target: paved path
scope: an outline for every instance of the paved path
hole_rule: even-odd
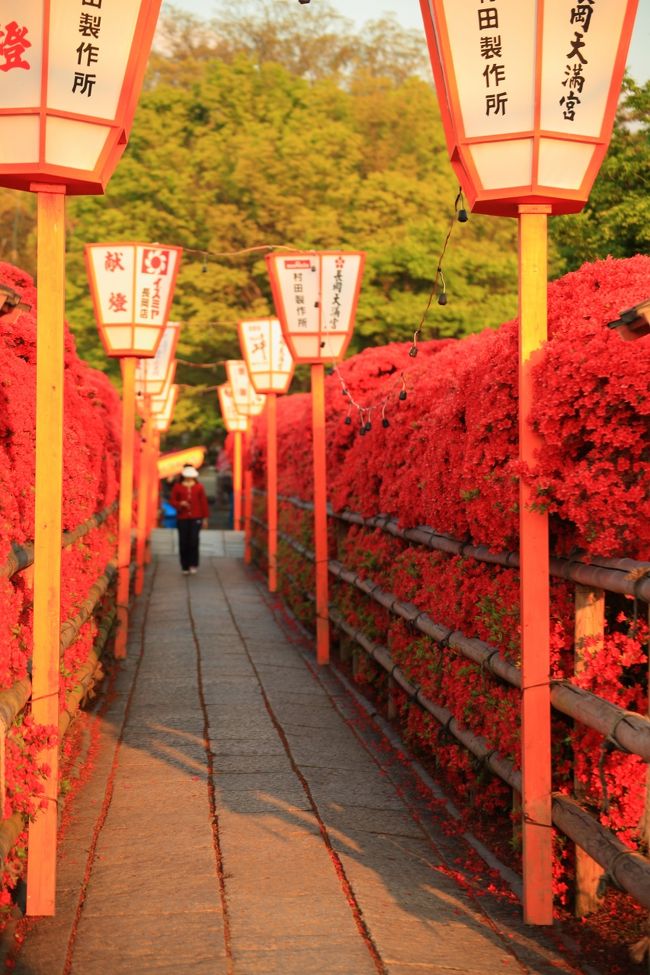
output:
[[[407,765],[390,760],[390,750],[334,675],[316,668],[275,619],[263,591],[237,559],[206,559],[197,577],[182,577],[175,558],[158,557],[133,617],[128,658],[102,714],[90,722],[87,736],[91,773],[75,797],[62,838],[57,918],[31,921],[14,970],[20,975],[369,975],[552,973],[573,971],[536,931],[522,927],[517,906],[490,896],[476,898],[462,882],[464,843],[434,824]]]

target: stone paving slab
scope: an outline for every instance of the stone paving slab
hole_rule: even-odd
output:
[[[198,575],[183,578],[174,556],[159,556],[131,619],[129,652],[95,721],[99,743],[90,776],[72,805],[60,850],[58,916],[31,922],[15,968],[17,975],[277,975],[429,975],[575,972],[539,931],[523,928],[516,908],[473,898],[451,875],[458,849],[408,796],[407,772],[384,769],[368,731],[360,732],[353,700],[329,670],[319,671],[286,636],[271,612],[263,590],[238,559],[204,558]]]

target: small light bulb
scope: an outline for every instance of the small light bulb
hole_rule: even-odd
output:
[[[350,416],[346,416],[344,421],[345,425],[351,425],[352,421],[351,417]]]
[[[402,389],[399,394],[399,400],[403,401],[407,399],[407,394],[406,390]]]
[[[369,432],[372,428],[372,423],[369,421],[367,421],[364,428],[366,432]]]
[[[458,222],[463,223],[468,221],[469,217],[466,209],[462,208],[458,211]]]
[[[413,346],[409,349],[409,353],[408,353],[410,357],[414,358],[418,355],[418,350],[416,346],[412,345]]]
[[[448,300],[446,292],[442,292],[438,297],[438,304],[442,306],[446,305]]]
[[[387,428],[391,425],[390,424],[388,419],[384,417],[382,420],[382,426],[383,428]]]

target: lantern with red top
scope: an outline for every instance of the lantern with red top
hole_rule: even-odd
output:
[[[366,254],[360,252],[324,251],[320,252],[277,252],[266,256],[275,308],[288,345],[296,363],[311,363],[313,453],[314,469],[314,540],[316,567],[316,612],[317,658],[320,664],[329,663],[329,623],[327,510],[324,363],[338,361],[343,357],[352,337]]]
[[[277,395],[286,393],[290,385],[294,371],[293,357],[284,338],[279,320],[274,318],[238,322],[240,345],[255,392],[266,394],[267,442],[266,472],[267,486],[267,509],[268,587],[270,592],[276,592],[277,586]]]
[[[169,388],[167,395],[163,398],[157,398],[152,401],[152,417],[154,430],[161,434],[167,433],[171,425],[173,419],[173,415],[179,394],[179,386],[173,383]]]
[[[3,0],[0,22],[0,184],[29,191],[35,183],[62,186],[68,194],[102,194],[125,148],[139,95],[162,0],[113,0],[102,5],[101,0],[59,0],[55,3]]]
[[[420,0],[430,55],[451,163],[472,208],[480,213],[519,217],[519,457],[521,470],[534,468],[541,440],[529,421],[534,395],[532,368],[547,335],[547,216],[577,212],[584,206],[609,144],[638,0],[478,0],[470,5],[453,0]],[[524,916],[529,923],[552,924],[552,869],[549,575],[548,519],[531,487],[521,478],[519,500],[521,641],[522,645],[522,812]]]
[[[218,385],[217,390],[220,408],[225,427],[228,433],[233,434],[233,526],[235,530],[241,530],[242,512],[242,492],[243,456],[242,441],[243,435],[247,432],[250,422],[248,416],[239,412],[235,404],[231,382]]]

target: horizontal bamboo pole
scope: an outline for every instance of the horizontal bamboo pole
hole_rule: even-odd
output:
[[[115,562],[110,562],[103,573],[89,589],[87,597],[81,605],[77,615],[72,619],[65,622],[61,628],[60,648],[62,653],[72,645],[78,637],[80,629],[88,620],[94,611],[98,603],[102,599],[115,576],[117,571],[117,566]]]
[[[341,580],[351,584],[393,613],[400,616],[416,629],[437,641],[452,648],[517,689],[521,686],[521,671],[500,654],[498,649],[478,639],[468,637],[460,631],[455,631],[434,622],[427,614],[411,604],[400,601],[394,594],[386,592],[368,578],[364,579],[332,559],[329,564],[330,572]],[[630,712],[565,680],[551,682],[551,701],[554,708],[604,735],[614,746],[637,755],[650,763],[650,718],[635,712]],[[279,537],[305,558],[313,562],[313,553],[281,531]]]
[[[4,564],[0,565],[0,577],[11,577],[17,572],[25,569],[34,563],[34,544],[30,542],[22,546],[14,544],[11,553]],[[117,500],[109,506],[98,513],[92,516],[79,526],[69,532],[62,533],[62,548],[68,547],[94,529],[104,523],[117,508]]]
[[[550,576],[633,597],[650,603],[650,562],[627,559],[607,559],[595,558],[588,563],[577,560],[550,558]],[[478,561],[499,565],[510,568],[519,568],[519,556],[517,552],[491,552],[487,545],[474,545],[438,532],[427,526],[404,529],[389,515],[377,515],[366,518],[358,513],[348,511],[334,512],[330,504],[327,513],[335,519],[373,529],[380,529],[402,540],[448,554],[474,558]],[[278,500],[307,511],[312,511],[312,503],[293,497],[279,496]]]
[[[557,793],[553,795],[552,818],[555,825],[602,866],[610,878],[644,907],[650,910],[650,860],[626,846],[573,799]],[[374,642],[359,630],[350,626],[338,612],[330,611],[330,621],[349,636],[386,670],[407,695],[437,720],[446,731],[516,792],[521,793],[521,774],[510,760],[503,758],[481,738],[460,725],[450,711],[432,701],[404,675],[400,668],[394,664],[388,648]]]

